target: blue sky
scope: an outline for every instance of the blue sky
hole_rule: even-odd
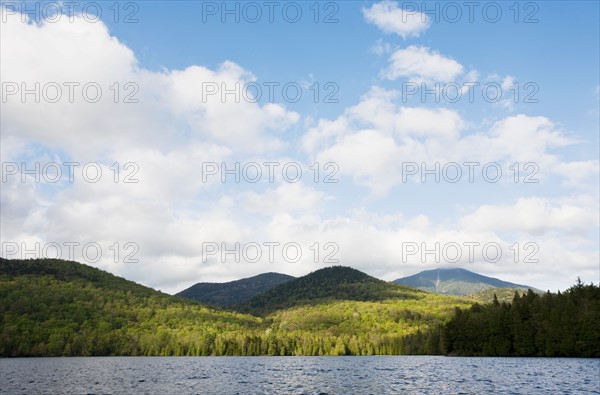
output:
[[[97,260],[80,250],[72,258],[173,293],[197,281],[226,281],[271,270],[299,276],[332,263],[324,259],[324,245],[335,245],[335,260],[388,280],[430,268],[458,266],[544,289],[565,289],[579,276],[585,281],[598,281],[600,275],[598,246],[599,68],[599,3],[594,1],[475,2],[472,23],[465,2],[344,1],[340,2],[275,2],[273,23],[266,2],[227,2],[227,7],[241,11],[221,21],[223,2],[177,1],[79,3],[72,18],[53,16],[51,9],[67,12],[64,3],[27,2],[29,21],[21,19],[23,3],[2,1],[2,256],[11,257],[42,255],[56,245],[65,259],[69,243],[95,243],[103,250]],[[302,167],[300,182],[290,182],[278,171],[273,183],[263,176],[259,182],[220,182],[220,173],[206,175],[207,166],[257,163],[265,173],[265,161]],[[272,243],[298,243],[304,256],[297,261],[281,255],[273,261],[240,259],[207,250],[222,243],[239,249]],[[32,173],[21,178],[23,163],[29,170],[59,162],[65,175],[68,161],[80,162],[73,181],[49,182],[47,173],[38,183]],[[263,97],[255,102],[202,94],[208,86],[236,85],[263,88]],[[64,83],[78,83],[77,88],[91,82],[102,88],[102,98],[91,104],[78,91],[71,103]],[[62,95],[52,104],[41,90],[38,104],[31,95],[21,96],[23,84],[32,89],[37,81],[43,87],[59,84]],[[502,257],[495,260],[480,254],[468,260],[466,243],[501,246]],[[459,182],[447,182],[441,169],[468,171],[471,162],[478,163],[473,183],[464,173]],[[415,165],[437,169],[440,183],[431,175],[422,182],[419,174],[401,176]],[[455,103],[444,98],[466,83],[475,83],[473,103],[465,90]],[[83,177],[80,169],[87,163],[104,170],[97,183]],[[287,84],[301,88],[302,98],[295,102],[283,98],[282,87]],[[503,176],[493,183],[481,176],[481,167],[501,168]],[[503,96],[493,103],[482,96],[481,86],[501,89]],[[440,254],[403,254],[414,245],[433,250],[438,242]],[[461,245],[462,259],[445,259],[443,248]],[[414,87],[431,89],[430,96],[406,95]],[[287,21],[298,7],[303,12],[297,23]],[[247,20],[257,8],[263,15],[255,24]],[[334,171],[336,183],[323,183],[323,177]],[[94,20],[96,5],[101,5],[102,19]],[[269,84],[275,86],[273,101],[266,94]],[[123,102],[129,92],[138,103]],[[319,242],[320,257],[314,257],[314,245]],[[319,180],[315,183],[315,163],[319,163]],[[436,102],[433,93],[438,86],[442,93]],[[121,172],[115,183],[115,161]],[[123,182],[128,173],[137,183]],[[455,9],[463,15],[451,22]],[[497,8],[503,14],[492,24]],[[120,95],[115,104],[115,82]],[[137,262],[123,258],[128,252]]]
[[[377,73],[385,66],[386,58],[373,56],[372,49],[378,39],[393,46],[404,46],[416,43],[434,48],[470,67],[488,74],[513,74],[523,81],[531,81],[540,84],[539,98],[542,104],[531,109],[542,113],[547,109],[561,116],[560,122],[581,122],[581,115],[577,116],[579,105],[572,101],[565,105],[564,96],[577,96],[592,109],[597,99],[593,80],[600,65],[594,48],[598,47],[598,3],[593,1],[577,1],[571,2],[547,1],[535,3],[540,8],[530,17],[540,20],[535,23],[514,23],[514,11],[503,4],[503,17],[496,23],[486,22],[480,13],[474,11],[474,23],[468,22],[468,9],[462,6],[463,17],[456,23],[446,22],[440,10],[440,21],[420,36],[403,39],[393,34],[382,33],[377,27],[365,23],[361,10],[374,2],[357,1],[337,2],[339,9],[334,13],[337,23],[313,23],[314,11],[303,5],[303,18],[296,24],[286,23],[280,13],[275,13],[275,23],[269,23],[265,17],[256,23],[246,22],[242,16],[239,23],[234,22],[233,16],[227,15],[227,23],[221,23],[220,15],[206,15],[207,22],[203,24],[203,2],[177,1],[168,3],[156,2],[139,3],[138,23],[134,25],[107,23],[115,35],[135,51],[142,65],[153,70],[181,68],[196,64],[214,68],[227,59],[234,60],[265,81],[295,81],[313,74],[317,80],[337,82],[340,86],[340,106],[319,106],[316,111],[330,111],[334,115],[352,102],[378,80]],[[519,20],[525,19],[535,9],[525,8],[526,2],[521,2]],[[584,117],[588,126],[597,126],[597,117]],[[323,9],[326,2],[321,2],[321,18],[334,8]],[[565,70],[578,70],[566,75]],[[417,5],[421,6],[419,2],[403,2]]]

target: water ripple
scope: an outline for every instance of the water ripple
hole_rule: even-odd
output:
[[[295,394],[318,395],[351,394],[550,394],[600,394],[600,360],[533,358],[461,358],[418,356],[401,356],[397,357],[167,357],[128,357],[0,359],[0,394],[240,394]]]

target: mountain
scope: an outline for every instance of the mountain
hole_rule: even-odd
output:
[[[0,357],[47,356],[142,355],[183,355],[192,352],[196,355],[211,354],[216,333],[230,334],[237,328],[247,328],[251,332],[261,321],[251,316],[210,309],[195,302],[166,294],[84,264],[56,259],[8,260],[0,257]]]
[[[159,295],[163,297],[168,297],[170,296],[155,290],[117,276],[91,266],[72,261],[67,261],[59,259],[43,259],[13,260],[0,258],[0,274],[5,279],[13,280],[20,279],[27,279],[31,280],[40,279],[45,279],[60,282],[81,284],[87,286],[101,288],[107,291],[120,291],[132,293],[138,296],[148,297],[154,295]],[[8,291],[3,288],[2,291]]]
[[[527,291],[530,288],[535,291],[537,290],[526,285],[516,284],[485,276],[461,268],[439,269],[423,271],[414,275],[397,279],[392,282],[405,285],[430,292],[449,295],[466,295],[492,288],[510,288]]]
[[[406,288],[375,278],[353,268],[340,266],[334,266],[321,269],[299,278],[282,284],[264,293],[258,295],[240,306],[240,311],[262,315],[277,310],[299,305],[312,304],[335,300],[370,301],[379,301],[391,298],[414,298],[417,290]]]
[[[475,304],[473,299],[429,293],[405,286],[381,281],[357,270],[345,267],[325,268],[279,285],[244,304],[249,314],[210,308],[195,301],[165,294],[83,264],[55,259],[9,260],[0,258],[0,357],[145,355],[160,356],[347,355],[394,355],[429,354],[551,356],[600,356],[592,350],[599,350],[600,287],[579,283],[564,293],[538,295],[530,291],[509,303]]]
[[[436,342],[425,342],[411,336],[430,328],[438,327],[449,319],[456,308],[468,308],[473,303],[468,300],[433,294],[381,281],[351,268],[327,268],[280,285],[252,300],[267,303],[259,312],[271,312],[265,317],[210,308],[191,300],[165,294],[89,266],[75,262],[54,259],[8,260],[0,258],[0,357],[133,355],[173,356],[270,355],[357,355],[429,353],[440,352],[431,347]],[[281,287],[282,295],[273,295],[272,290]]]
[[[295,279],[295,277],[283,274],[275,273],[265,273],[252,277],[224,283],[208,283],[204,282],[196,284],[176,294],[178,296],[198,301],[210,305],[221,307],[232,307],[246,302],[259,294],[267,291],[281,284]]]

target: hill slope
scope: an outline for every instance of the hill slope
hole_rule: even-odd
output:
[[[281,285],[297,283],[282,295],[288,298],[274,300],[290,307],[265,306],[271,313],[264,318],[208,308],[193,301],[165,294],[86,265],[54,259],[20,260],[0,259],[0,357],[31,356],[152,355],[188,355],[193,356],[226,355],[351,355],[396,354],[423,352],[423,345],[408,336],[440,325],[450,319],[455,307],[469,308],[471,302],[451,297],[431,294],[381,281],[351,268],[329,268]]]
[[[527,293],[527,291],[521,288],[520,289],[512,288],[490,288],[484,290],[465,295],[465,298],[480,303],[493,303],[494,295],[499,302],[504,302],[509,303],[513,301],[515,294],[522,295]]]
[[[335,300],[366,301],[379,301],[392,298],[414,298],[417,291],[386,282],[370,276],[353,268],[338,266],[334,266],[318,270],[307,275],[285,283],[255,297],[240,306],[241,311],[257,314],[264,314],[277,310],[300,305],[320,303]]]
[[[196,303],[162,293],[84,264],[54,259],[10,260],[0,258],[0,326],[2,330],[0,341],[0,356],[63,356],[124,355],[184,355],[192,350],[195,355],[212,352],[216,333],[234,333],[242,327],[252,331],[260,321],[254,317],[209,309]]]
[[[438,269],[423,271],[414,275],[394,280],[394,283],[406,285],[430,292],[441,294],[454,295],[466,295],[492,288],[510,288],[520,290],[535,289],[525,285],[516,284],[485,276],[464,269],[456,268],[451,269]]]
[[[79,282],[113,291],[127,291],[142,296],[160,295],[166,297],[167,295],[150,288],[87,265],[72,261],[68,261],[57,259],[40,259],[18,260],[11,260],[0,258],[0,274],[4,278],[15,279],[13,278],[26,277],[32,279],[40,277],[51,278],[57,281],[66,282]]]
[[[295,277],[283,274],[275,273],[265,273],[252,277],[224,283],[198,283],[176,294],[178,296],[194,300],[210,305],[221,307],[232,307],[246,302],[259,294],[267,291],[283,283],[293,280]]]
[[[596,356],[585,350],[598,349],[598,287],[578,285],[567,293],[539,296],[531,292],[511,303],[531,303],[513,308],[509,304],[473,305],[473,301],[452,296],[438,295],[379,280],[353,269],[340,267],[326,268],[283,284],[254,298],[262,317],[207,308],[193,301],[167,295],[80,263],[49,259],[27,260],[0,260],[0,357],[27,356],[152,355],[160,356],[281,355],[315,355],[436,354],[448,352],[481,355],[540,355]],[[510,333],[505,342],[497,336],[508,328]],[[493,329],[492,333],[483,332],[481,328]],[[454,314],[453,324],[447,324]]]
[[[444,352],[456,355],[483,356],[535,356],[558,357],[600,357],[600,287],[593,284],[585,285],[578,280],[576,284],[562,293],[553,294],[549,292],[540,295],[530,290],[518,296],[516,294],[510,303],[500,302],[483,305],[476,304],[465,310],[457,310],[454,316],[444,328],[445,348]]]

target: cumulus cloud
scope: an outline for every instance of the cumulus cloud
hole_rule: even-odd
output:
[[[362,11],[366,21],[376,26],[383,31],[387,33],[393,33],[405,38],[412,36],[417,37],[423,32],[429,28],[430,22],[425,14],[412,10],[408,10],[398,7],[397,2],[385,0],[381,2],[373,4],[370,8],[363,8]]]
[[[103,23],[87,23],[83,17],[61,18],[55,23],[22,23],[19,15],[11,15],[3,25],[1,77],[4,84],[10,84],[15,93],[7,95],[2,120],[3,138],[14,135],[39,142],[53,149],[59,147],[72,157],[92,157],[136,145],[164,151],[194,141],[214,142],[239,152],[267,152],[280,149],[285,145],[278,134],[297,122],[299,115],[273,103],[262,105],[242,98],[242,86],[256,79],[251,73],[232,61],[226,61],[216,70],[194,65],[182,70],[149,71],[140,67],[134,53],[111,34]],[[222,97],[222,90],[239,87],[239,101],[232,96]],[[37,97],[30,93],[22,98],[23,88],[37,91]]]
[[[474,213],[441,224],[422,214],[412,217],[397,212],[393,215],[381,215],[364,209],[356,210],[349,215],[330,218],[311,216],[294,217],[286,215],[275,216],[267,227],[267,231],[288,240],[297,240],[308,245],[310,241],[319,240],[321,250],[325,241],[334,241],[337,247],[334,257],[344,264],[356,267],[369,273],[390,280],[425,270],[440,267],[462,267],[485,274],[498,276],[507,280],[553,290],[565,288],[575,280],[572,273],[585,273],[587,281],[593,279],[594,269],[590,262],[597,262],[598,253],[593,242],[585,241],[577,233],[563,234],[561,219],[571,219],[569,203],[556,200],[547,200],[548,211],[556,210],[556,217],[549,221],[543,219],[547,212],[538,210],[528,216],[532,222],[546,223],[547,232],[543,234],[521,233],[502,235],[502,226],[495,229],[492,224],[485,228],[467,226]],[[282,262],[277,267],[301,274],[323,265],[313,262],[313,255],[308,255],[301,266]],[[592,230],[597,224],[583,220],[581,229]],[[511,204],[518,207],[524,203],[518,201]],[[584,200],[590,197],[580,196]]]
[[[502,118],[487,126],[474,126],[467,123],[458,112],[445,108],[408,107],[395,104],[398,92],[374,88],[356,105],[347,109],[343,114],[334,120],[321,120],[304,135],[302,143],[304,150],[318,161],[334,161],[339,164],[341,173],[352,178],[359,184],[365,186],[377,195],[386,195],[390,190],[402,182],[402,164],[408,162],[435,164],[475,162],[480,164],[497,163],[502,169],[502,175],[508,180],[515,173],[509,167],[519,162],[519,177],[531,176],[532,181],[546,179],[554,174],[562,176],[569,174],[560,158],[554,151],[577,142],[546,117],[534,117],[521,114]],[[586,169],[586,175],[593,171],[593,162],[579,166]]]
[[[444,82],[455,81],[457,77],[464,72],[463,66],[455,60],[447,57],[434,50],[427,47],[411,45],[406,48],[396,50],[390,57],[390,66],[382,72],[382,76],[390,80],[395,80],[402,78],[415,82],[424,82],[437,81]]]
[[[262,105],[248,100],[224,100],[220,94],[208,95],[202,89],[207,85],[230,88],[256,80],[252,73],[232,61],[224,61],[216,70],[194,64],[182,70],[149,71],[140,66],[134,52],[110,33],[102,22],[90,23],[78,15],[52,23],[22,22],[20,14],[6,15],[1,37],[1,80],[18,91],[7,95],[2,105],[2,162],[27,163],[28,168],[49,163],[79,162],[74,169],[74,182],[69,182],[66,172],[59,183],[36,182],[29,175],[24,183],[20,173],[8,176],[2,188],[2,241],[36,249],[32,243],[57,243],[62,246],[62,258],[68,258],[65,243],[98,243],[102,249],[102,260],[90,262],[80,249],[70,258],[90,263],[147,284],[174,290],[173,285],[197,275],[202,264],[202,244],[207,241],[232,241],[248,239],[253,232],[233,213],[241,204],[237,200],[224,198],[214,191],[221,186],[219,177],[203,179],[203,164],[208,163],[235,162],[248,156],[272,154],[286,147],[280,134],[299,120],[299,115],[277,104]],[[91,163],[103,173],[99,180],[90,182],[82,178],[82,166]],[[137,264],[124,262],[124,257],[131,253]],[[23,87],[38,91],[21,97]],[[133,176],[134,183],[123,182],[127,175]],[[123,247],[132,242],[138,250]],[[83,88],[90,85],[87,97]],[[313,203],[320,195],[315,190]]]
[[[263,193],[259,193],[252,191],[247,193],[245,199],[245,206],[248,211],[268,214],[302,212],[313,212],[318,211],[319,205],[325,198],[325,194],[311,187],[306,186],[301,182],[295,183],[284,183],[275,189],[271,189]]]
[[[589,197],[584,197],[577,199],[566,199],[562,201],[546,198],[534,197],[518,199],[513,205],[482,205],[474,212],[463,217],[462,224],[464,228],[476,231],[502,231],[507,230],[521,232],[536,235],[559,232],[564,233],[585,234],[588,230],[598,226],[600,213],[597,207]]]
[[[316,160],[322,162],[336,162],[341,169],[342,174],[351,175],[357,182],[366,186],[377,195],[381,195],[387,192],[389,184],[399,183],[399,174],[394,171],[397,157],[401,157],[401,150],[396,144],[392,137],[381,132],[373,130],[361,130],[354,133],[345,135],[340,137],[333,146],[317,153]]]
[[[389,280],[439,266],[459,266],[509,280],[554,289],[570,285],[574,271],[588,281],[597,275],[598,247],[586,237],[598,228],[597,192],[598,161],[564,161],[557,151],[576,142],[547,117],[520,114],[473,125],[457,110],[440,107],[416,107],[399,104],[397,91],[373,87],[360,101],[335,118],[316,120],[298,140],[302,151],[285,160],[338,163],[341,181],[333,190],[307,183],[310,175],[294,183],[225,184],[217,177],[203,178],[203,164],[262,160],[289,154],[292,141],[281,134],[299,122],[301,116],[280,105],[222,100],[221,95],[203,95],[203,83],[232,86],[257,80],[249,69],[226,59],[216,69],[194,64],[182,69],[144,70],[133,51],[111,34],[102,23],[89,24],[77,17],[52,24],[21,23],[19,15],[2,25],[1,81],[44,85],[49,83],[94,82],[103,88],[103,98],[94,104],[81,99],[80,85],[73,102],[21,101],[20,92],[3,102],[1,148],[3,161],[51,162],[98,162],[104,176],[97,182],[82,181],[81,166],[76,170],[75,182],[45,183],[21,182],[20,174],[8,177],[1,190],[2,242],[35,243],[97,242],[103,249],[103,259],[92,263],[77,249],[75,259],[172,293],[199,281],[227,281],[272,270],[297,275],[332,264],[349,265]],[[362,187],[378,198],[385,197],[403,182],[401,170],[405,161],[422,162],[475,161],[538,162],[541,182],[556,176],[567,185],[578,186],[578,195],[562,198],[530,195],[484,204],[477,199],[457,208],[445,204],[445,195],[436,196],[442,214],[427,214],[416,193],[414,207],[397,203],[399,195],[370,208],[368,197],[352,195]],[[394,51],[385,78],[446,81],[464,74],[463,78],[477,78],[476,72],[464,73],[460,63],[426,47],[412,46]],[[452,262],[419,252],[406,256],[403,246],[455,242],[499,243],[504,253],[499,261],[489,263],[480,253],[471,261],[464,246],[462,258]],[[390,2],[382,2],[364,10],[365,18],[383,30],[406,38],[422,33],[429,25]],[[537,264],[514,259],[510,247],[517,243],[537,242]],[[254,243],[262,245],[262,257],[253,263],[244,259],[243,248]],[[300,245],[302,254],[295,262],[282,251],[287,242]],[[206,251],[207,243],[233,250],[238,242],[241,256]],[[127,163],[137,164],[136,183],[122,183]],[[272,260],[264,242],[278,243]],[[122,103],[125,96],[133,92],[138,103]],[[120,182],[113,181],[115,161],[119,163]],[[330,201],[341,208],[330,212],[324,209]],[[353,199],[360,200],[359,208],[345,208]],[[118,81],[119,104],[114,102],[114,88]]]
[[[580,161],[562,162],[553,167],[554,172],[563,178],[563,185],[570,187],[582,187],[589,186],[590,181],[597,180],[599,179],[600,167],[600,161],[596,160],[590,160],[586,161]]]

